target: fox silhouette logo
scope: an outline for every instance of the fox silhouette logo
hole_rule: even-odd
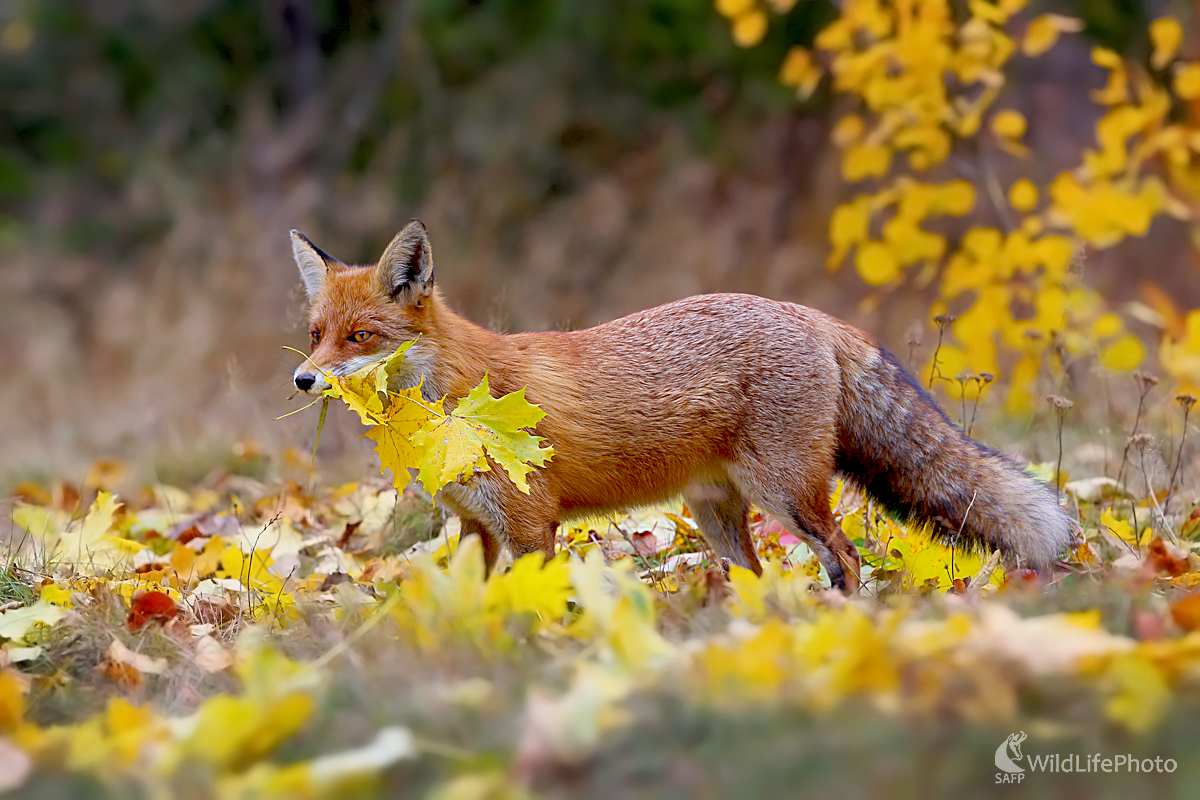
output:
[[[1023,731],[1011,734],[999,745],[995,752],[995,764],[997,768],[1010,775],[997,775],[997,782],[1008,782],[1014,778],[1019,779],[1014,773],[1024,773],[1025,769],[1014,761],[1023,758],[1021,750],[1021,744],[1028,737]]]

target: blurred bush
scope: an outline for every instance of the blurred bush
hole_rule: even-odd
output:
[[[125,184],[139,174],[167,171],[199,180],[248,165],[264,183],[297,166],[324,180],[388,168],[399,197],[416,203],[447,163],[463,167],[506,158],[523,178],[522,196],[529,205],[570,190],[579,173],[636,145],[652,129],[669,123],[701,146],[713,147],[727,117],[784,108],[790,99],[774,78],[787,36],[749,52],[736,48],[709,4],[692,0],[586,3],[569,0],[423,0],[399,4],[369,0],[193,0],[165,3],[154,0],[52,1],[14,3],[0,13],[0,211],[5,239],[48,236],[74,249],[107,248],[116,255],[152,241],[171,226],[170,209],[190,192],[185,184],[157,189],[185,196],[130,199]],[[249,154],[243,144],[264,116],[289,120],[299,131],[289,146]],[[471,94],[474,87],[495,80],[517,81],[527,102],[522,108],[494,107]],[[829,3],[805,4],[792,25],[812,26],[830,13]]]

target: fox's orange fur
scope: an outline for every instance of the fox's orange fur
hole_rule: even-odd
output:
[[[1015,463],[964,435],[888,353],[861,331],[811,308],[748,295],[722,294],[692,297],[580,331],[498,335],[452,312],[433,285],[432,257],[424,227],[414,220],[391,244],[375,266],[349,267],[330,257],[293,231],[294,251],[311,304],[312,356],[295,371],[297,387],[318,394],[327,384],[321,372],[343,375],[386,355],[417,336],[398,381],[455,404],[487,375],[496,396],[526,387],[526,397],[547,413],[537,430],[556,450],[548,466],[529,474],[530,495],[520,493],[502,470],[495,469],[441,490],[436,500],[462,518],[463,532],[481,535],[489,569],[505,542],[516,555],[539,550],[552,555],[559,520],[644,505],[682,493],[715,554],[757,572],[761,570],[747,527],[748,504],[755,503],[812,546],[836,586],[855,586],[860,558],[831,515],[828,497],[834,474],[843,474],[903,517],[928,524],[935,533],[973,546],[999,550],[1035,568],[1045,568],[1073,542],[1072,523],[1047,489],[1027,477]]]

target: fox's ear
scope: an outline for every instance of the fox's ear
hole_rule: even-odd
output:
[[[432,255],[425,227],[419,220],[411,220],[392,241],[386,249],[377,266],[377,274],[385,294],[397,302],[404,294],[406,302],[416,302],[432,293],[434,284]]]
[[[294,257],[300,272],[307,296],[311,302],[320,292],[324,284],[330,268],[335,265],[342,266],[341,262],[326,253],[316,246],[305,236],[297,230],[292,230],[291,235]]]

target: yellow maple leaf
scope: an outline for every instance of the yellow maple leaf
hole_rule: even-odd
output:
[[[35,603],[29,606],[13,609],[0,613],[0,638],[19,642],[25,639],[29,632],[39,625],[54,626],[67,614],[66,609],[49,604],[44,598]]]
[[[486,455],[504,468],[519,490],[528,494],[527,474],[535,467],[544,466],[553,455],[553,449],[543,444],[545,440],[523,429],[535,426],[545,415],[539,408],[525,400],[524,389],[493,399],[486,375],[482,382],[448,414],[432,419],[412,439],[413,445],[424,453],[420,466],[420,481],[431,495],[448,483],[475,472],[489,471]]]
[[[393,397],[391,405],[387,411],[364,436],[376,443],[376,451],[380,459],[381,469],[389,469],[393,472],[394,482],[397,488],[402,489],[409,483],[408,469],[419,467],[424,454],[412,438],[431,420],[443,415],[441,400],[431,403],[423,399],[420,386],[402,391]]]
[[[7,734],[13,731],[22,724],[25,710],[24,688],[18,679],[7,671],[0,671],[0,733]]]
[[[1132,525],[1129,521],[1117,518],[1110,509],[1106,509],[1101,516],[1100,526],[1106,529],[1119,539],[1131,545],[1138,546],[1148,546],[1152,537],[1152,531],[1148,528],[1142,531],[1140,536],[1135,536]]]
[[[340,399],[359,416],[364,425],[374,425],[379,424],[388,406],[388,383],[391,376],[402,366],[406,352],[418,341],[415,339],[404,343],[393,353],[346,376],[328,376],[330,387],[323,392],[326,396]]]

